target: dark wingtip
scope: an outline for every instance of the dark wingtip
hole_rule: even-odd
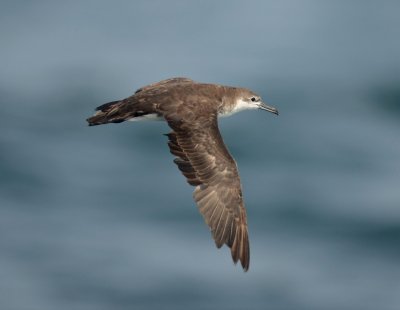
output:
[[[249,268],[249,260],[241,260],[241,264],[244,272],[248,272]]]
[[[239,260],[240,262],[244,272],[246,272],[249,270],[250,260],[250,249],[248,235],[247,228],[244,224],[237,229],[234,241],[231,248],[231,252],[232,258],[235,264],[235,266]]]
[[[244,272],[247,272],[249,270],[250,260],[249,254],[249,250],[247,247],[246,252],[247,253],[243,253],[243,254],[239,259]]]
[[[236,259],[234,258],[233,257],[233,261],[236,266],[239,260],[242,267],[244,272],[248,272],[250,263],[250,260],[248,256],[246,257],[241,257]]]

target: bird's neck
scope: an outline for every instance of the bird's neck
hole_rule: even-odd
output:
[[[218,115],[220,116],[218,117],[224,117],[229,116],[237,112],[238,111],[235,111],[236,102],[235,95],[235,89],[232,87],[224,87],[223,92],[222,99],[222,103],[220,107]]]
[[[225,117],[230,116],[238,112],[252,108],[247,102],[243,101],[239,95],[238,94],[238,90],[235,88],[228,88],[225,95],[222,100],[222,105],[219,114],[220,117]]]

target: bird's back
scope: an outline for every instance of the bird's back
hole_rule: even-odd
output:
[[[128,120],[132,120],[150,115],[162,118],[167,113],[176,115],[176,117],[185,117],[188,121],[192,121],[202,115],[210,115],[214,113],[218,113],[224,95],[227,91],[227,87],[220,85],[199,83],[187,78],[172,78],[139,88],[133,95],[122,100],[110,102],[97,107],[95,115],[87,119],[90,125],[97,125],[109,123],[119,123]]]

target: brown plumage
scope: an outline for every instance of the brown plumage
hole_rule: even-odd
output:
[[[250,109],[257,108],[266,110],[277,114],[277,110],[262,103],[259,96],[247,89],[210,84],[198,83],[186,78],[172,78],[140,88],[131,96],[123,100],[111,102],[98,107],[96,114],[88,119],[89,125],[96,125],[108,123],[118,123],[123,121],[145,119],[150,117],[164,119],[173,131],[167,135],[169,139],[168,143],[171,153],[177,157],[174,161],[190,185],[195,186],[194,197],[199,209],[211,231],[216,244],[219,249],[225,243],[230,249],[234,263],[240,262],[245,271],[249,269],[250,256],[247,220],[242,195],[240,180],[236,163],[225,146],[218,128],[218,116],[228,115],[244,109]]]

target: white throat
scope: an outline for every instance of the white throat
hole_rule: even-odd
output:
[[[224,117],[232,115],[243,110],[253,109],[257,109],[258,107],[257,105],[252,102],[245,101],[242,99],[238,99],[236,102],[236,104],[232,110],[227,112],[223,113],[220,114],[221,117]]]

